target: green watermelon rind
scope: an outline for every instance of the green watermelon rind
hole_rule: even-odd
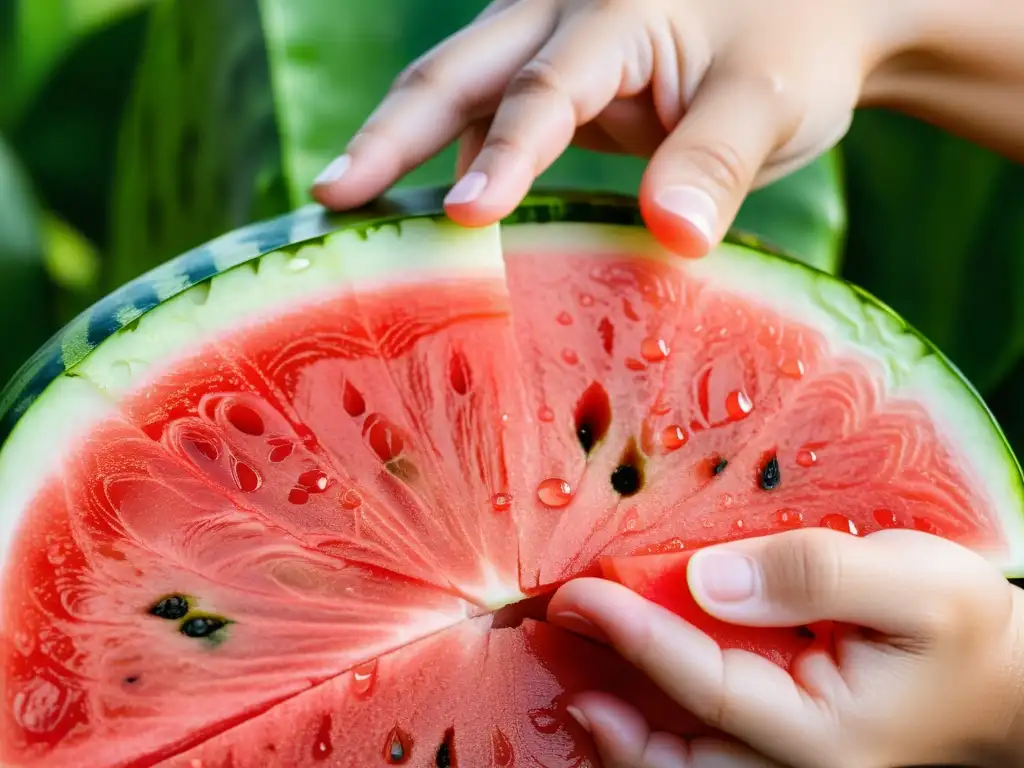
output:
[[[657,257],[676,259],[659,248],[645,230],[635,200],[625,196],[556,191],[533,194],[499,227],[464,230],[445,220],[441,205],[444,189],[397,193],[356,212],[331,215],[316,205],[240,230],[193,250],[132,282],[80,315],[32,358],[0,396],[0,486],[12,491],[7,504],[0,500],[0,553],[20,513],[19,503],[27,502],[32,472],[23,473],[27,463],[43,461],[58,448],[37,433],[55,425],[67,433],[115,405],[118,389],[138,382],[132,354],[145,358],[138,370],[193,345],[199,332],[194,307],[203,305],[227,327],[240,323],[253,276],[272,301],[305,300],[308,291],[342,280],[372,276],[386,283],[426,266],[501,278],[502,241],[532,242],[535,247],[629,248]],[[748,236],[733,233],[712,257],[685,265],[688,270],[733,291],[746,291],[753,301],[763,300],[766,286],[775,281],[783,315],[790,316],[801,306],[811,327],[833,326],[830,336],[880,360],[893,388],[908,387],[945,417],[954,434],[965,439],[972,472],[985,480],[1011,546],[1010,559],[1000,565],[1008,576],[1024,575],[1024,486],[1020,466],[987,406],[957,367],[890,308],[862,290],[767,247]],[[384,264],[359,265],[358,260],[334,258],[325,275],[310,269],[306,284],[284,289],[296,267],[322,252],[333,257],[362,240]],[[416,260],[418,252],[428,252],[432,238],[449,256]],[[270,283],[260,277],[277,269],[282,278]],[[159,330],[133,338],[137,329],[155,325]],[[184,318],[176,332],[162,319]],[[205,283],[205,293],[188,290]],[[403,230],[417,235],[402,240]],[[58,406],[39,409],[44,402]]]

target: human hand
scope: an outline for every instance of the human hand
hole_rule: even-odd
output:
[[[834,145],[846,133],[854,109],[875,74],[912,42],[914,25],[905,10],[918,3],[867,0],[496,0],[470,25],[414,62],[348,145],[347,152],[324,170],[314,187],[314,196],[330,208],[347,208],[365,203],[460,136],[459,181],[446,199],[447,214],[458,223],[476,227],[497,221],[517,207],[535,179],[572,143],[595,150],[652,157],[640,190],[641,210],[650,229],[668,247],[688,256],[701,256],[725,234],[747,193],[804,165]]]
[[[740,650],[722,650],[712,639],[672,613],[612,581],[585,578],[567,583],[555,594],[548,608],[548,621],[610,644],[680,703],[710,725],[741,740],[757,753],[705,741],[694,747],[669,734],[651,733],[640,714],[623,702],[593,691],[570,702],[592,733],[607,768],[752,768],[772,765],[757,754],[796,768],[888,768],[894,766],[954,764],[1003,766],[1024,765],[1024,735],[1020,734],[1024,688],[1021,593],[979,555],[943,539],[914,531],[883,531],[860,538],[825,529],[807,529],[733,542],[696,552],[686,574],[693,597],[712,616],[737,625],[791,627],[833,620],[852,627],[836,636],[836,658],[824,651],[809,652],[793,661],[792,675],[760,655]]]

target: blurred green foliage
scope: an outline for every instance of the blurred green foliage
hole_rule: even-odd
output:
[[[307,203],[307,187],[317,172],[340,151],[403,66],[480,12],[484,0],[377,0],[371,3],[324,0],[0,0],[0,280],[0,323],[11,331],[0,351],[0,377],[5,378],[51,333],[101,295],[173,255],[238,226]],[[1024,410],[1013,396],[1024,374],[1024,170],[980,149],[909,119],[881,113],[859,115],[841,149],[747,199],[737,225],[823,269],[841,271],[901,311],[956,361],[990,400],[1019,447],[1024,445]],[[643,168],[641,160],[571,150],[544,175],[541,183],[634,193]],[[450,184],[455,157],[450,149],[409,175],[402,185]]]

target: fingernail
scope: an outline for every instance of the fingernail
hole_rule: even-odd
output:
[[[551,617],[552,622],[561,627],[578,634],[585,636],[603,643],[607,641],[607,637],[591,622],[582,616],[574,612],[570,612],[566,611],[555,614]]]
[[[457,205],[470,203],[477,199],[483,192],[487,185],[488,181],[486,174],[474,171],[466,174],[455,184],[444,199],[444,203]]]
[[[746,601],[756,597],[758,590],[758,571],[755,563],[746,556],[726,551],[708,551],[696,553],[690,563],[690,568],[694,569],[693,578],[696,586],[705,598],[713,602],[722,603],[734,603]]]
[[[350,166],[351,162],[351,158],[348,154],[344,154],[336,158],[321,171],[314,181],[314,186],[329,184],[334,182],[341,178]]]
[[[687,221],[706,241],[711,242],[715,231],[718,215],[717,206],[709,194],[703,190],[692,186],[666,187],[655,194],[654,203],[667,212]]]
[[[567,713],[585,730],[588,732],[592,731],[590,722],[582,711],[576,707],[570,705],[566,707]]]

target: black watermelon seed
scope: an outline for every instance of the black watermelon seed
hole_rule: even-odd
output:
[[[779,463],[777,457],[773,455],[765,464],[760,475],[760,485],[763,490],[772,490],[778,487],[781,482],[781,473]]]
[[[139,680],[139,676],[132,675],[124,678],[124,683],[131,685],[137,683]]]
[[[723,458],[718,458],[715,462],[712,468],[712,473],[717,476],[725,469],[728,464],[727,460]]]
[[[440,745],[436,754],[435,763],[435,768],[452,768],[453,740],[453,732],[450,728],[445,734],[444,740]]]
[[[799,637],[807,639],[815,639],[815,634],[809,627],[805,626],[800,626],[796,628],[796,632]]]
[[[396,735],[391,742],[388,755],[390,762],[397,764],[402,762],[405,758],[405,750],[401,739]]]
[[[638,468],[632,465],[620,465],[611,473],[611,483],[614,490],[622,496],[631,496],[637,493],[640,489],[642,480],[640,472]]]
[[[224,627],[227,622],[222,619],[214,617],[194,617],[184,622],[181,627],[181,633],[192,638],[203,638],[208,637]]]
[[[149,609],[150,614],[159,618],[169,620],[177,620],[183,618],[189,611],[189,604],[186,597],[179,595],[171,595],[163,598]]]

